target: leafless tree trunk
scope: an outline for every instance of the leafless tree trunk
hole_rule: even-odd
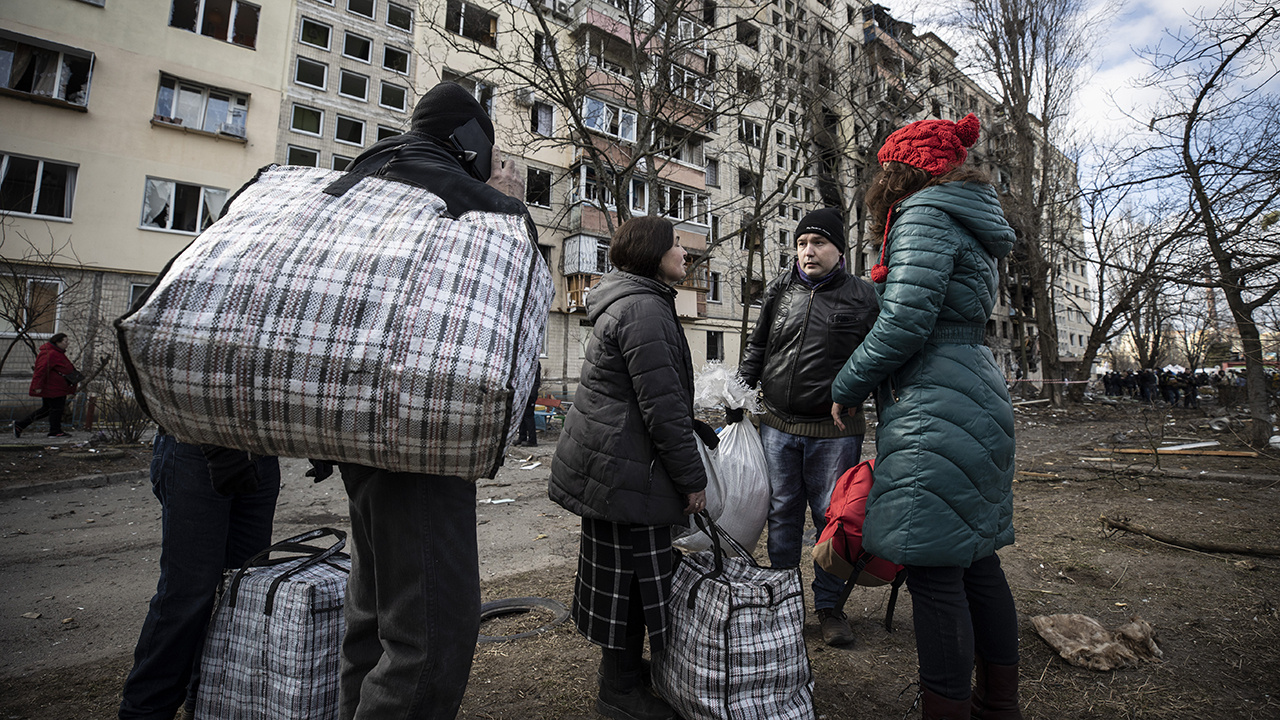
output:
[[[1154,69],[1145,82],[1163,95],[1151,109],[1148,145],[1138,156],[1148,170],[1154,192],[1186,196],[1201,257],[1209,257],[1203,267],[1213,273],[1212,282],[1222,293],[1242,343],[1246,366],[1247,404],[1253,419],[1248,434],[1251,445],[1265,446],[1271,430],[1260,330],[1255,316],[1275,302],[1280,289],[1280,234],[1267,219],[1280,195],[1280,99],[1273,85],[1280,74],[1274,62],[1280,38],[1280,11],[1268,3],[1244,0],[1193,20],[1193,32],[1170,51],[1152,48],[1141,52]]]

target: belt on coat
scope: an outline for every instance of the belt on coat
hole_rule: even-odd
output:
[[[978,325],[954,323],[938,322],[926,342],[941,344],[985,344],[985,325]]]

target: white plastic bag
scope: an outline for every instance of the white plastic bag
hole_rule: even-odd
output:
[[[741,409],[753,413],[762,412],[756,391],[750,388],[737,377],[736,368],[729,368],[717,362],[708,364],[695,374],[694,383],[695,390],[694,399],[695,408],[701,409],[724,408]]]
[[[748,550],[754,552],[767,520],[770,504],[770,494],[764,450],[757,430],[750,422],[745,421],[730,424],[719,432],[720,444],[715,450],[707,450],[700,440],[699,445],[708,475],[707,498],[707,511],[721,528]],[[686,529],[673,542],[674,546],[685,551],[696,552],[710,549],[711,543],[705,534],[694,529]]]
[[[718,526],[744,547],[753,552],[763,531],[769,513],[770,493],[765,456],[758,432],[748,420],[728,424],[719,432],[720,444],[715,450],[708,450],[699,442],[708,476],[707,510]],[[730,408],[753,412],[760,412],[758,394],[737,378],[736,370],[712,362],[695,375],[695,406],[701,408]],[[711,540],[703,533],[691,527],[677,532],[672,545],[684,551],[695,552],[711,549]],[[729,547],[725,552],[734,553]]]

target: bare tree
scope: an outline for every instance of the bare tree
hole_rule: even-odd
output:
[[[961,0],[956,20],[972,42],[975,70],[998,89],[1003,119],[1011,138],[1007,153],[996,161],[1008,173],[1002,205],[1018,236],[1009,266],[1015,287],[1014,307],[1023,307],[1027,298],[1017,297],[1025,290],[1034,309],[1040,355],[1045,378],[1061,377],[1057,343],[1057,327],[1052,286],[1055,269],[1053,244],[1062,241],[1061,235],[1070,223],[1053,219],[1063,208],[1062,183],[1054,176],[1061,171],[1055,148],[1093,37],[1095,19],[1090,17],[1084,0]],[[1062,400],[1061,385],[1046,383],[1044,392],[1057,403]]]
[[[59,314],[75,315],[84,303],[79,292],[85,276],[70,240],[60,242],[50,232],[48,242],[36,243],[25,231],[14,226],[12,219],[5,215],[0,217],[0,321],[12,335],[7,339],[0,357],[0,372],[19,344],[25,345],[35,356],[39,338],[55,332]]]
[[[1153,67],[1145,85],[1161,92],[1161,99],[1150,108],[1149,134],[1135,159],[1147,169],[1151,191],[1184,198],[1193,222],[1192,229],[1201,255],[1210,261],[1199,266],[1213,273],[1209,283],[1222,292],[1242,344],[1246,367],[1248,405],[1252,418],[1248,441],[1257,446],[1266,445],[1271,426],[1257,314],[1274,302],[1280,290],[1280,234],[1268,219],[1280,194],[1280,145],[1274,140],[1280,132],[1280,101],[1274,86],[1280,73],[1274,61],[1280,37],[1280,11],[1268,3],[1246,0],[1223,7],[1218,13],[1193,18],[1190,34],[1171,38],[1173,49],[1149,48],[1140,52]]]

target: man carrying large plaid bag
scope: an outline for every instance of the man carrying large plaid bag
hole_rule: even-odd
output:
[[[340,717],[344,720],[375,718],[455,718],[468,680],[479,627],[480,600],[476,521],[476,487],[474,479],[392,471],[352,464],[339,464],[350,503],[352,568],[345,602],[346,632],[342,648],[340,679]],[[377,143],[354,161],[348,175],[359,175],[373,166],[380,177],[422,187],[444,200],[452,217],[474,210],[526,217],[530,237],[537,237],[523,203],[486,184],[492,174],[493,126],[481,105],[461,86],[444,81],[429,91],[416,106],[409,133]]]

